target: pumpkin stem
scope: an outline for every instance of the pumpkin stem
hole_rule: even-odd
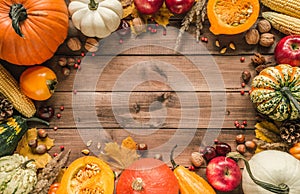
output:
[[[57,80],[46,80],[46,84],[51,94],[53,94],[56,88],[56,86],[58,82]]]
[[[132,183],[132,185],[131,185],[133,190],[136,191],[142,191],[143,189],[143,183],[144,185],[142,178],[137,177]]]
[[[170,160],[172,165],[173,170],[174,169],[176,168],[180,165],[176,164],[176,162],[174,160],[173,156],[174,154],[175,149],[177,148],[177,144],[172,148],[170,156]]]
[[[285,86],[286,87],[282,87],[281,90],[281,92],[284,93],[287,98],[293,103],[296,108],[297,108],[298,112],[300,112],[300,107],[298,101],[295,99],[290,90],[290,88]]]
[[[265,189],[271,192],[278,194],[288,194],[289,192],[289,188],[287,184],[282,183],[278,185],[276,185],[269,183],[264,182],[259,180],[255,178],[251,171],[250,166],[246,158],[239,153],[237,152],[231,152],[227,154],[227,158],[228,157],[238,160],[238,159],[242,159],[244,161],[246,169],[250,177],[253,181],[255,183]]]
[[[49,126],[49,123],[47,121],[40,119],[36,117],[33,117],[29,118],[25,118],[25,121],[28,122],[37,122],[42,123],[48,126]]]
[[[97,10],[98,8],[98,4],[100,3],[96,2],[94,1],[96,0],[90,0],[90,4],[89,2],[88,6],[90,10]]]
[[[27,12],[25,8],[22,4],[13,4],[10,8],[9,16],[12,20],[12,26],[15,31],[19,36],[24,37],[24,36],[21,31],[19,23],[23,21],[27,18]]]

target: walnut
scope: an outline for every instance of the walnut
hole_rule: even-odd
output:
[[[271,29],[271,25],[269,21],[265,19],[263,19],[259,21],[257,25],[257,28],[260,33],[265,33],[270,31]]]
[[[261,36],[259,42],[260,45],[265,47],[269,47],[273,45],[275,41],[275,38],[273,34],[269,33],[265,33],[261,34]]]
[[[260,38],[260,35],[257,29],[253,28],[252,28],[248,30],[245,35],[245,39],[247,43],[247,44],[252,45],[254,45],[258,43]]]

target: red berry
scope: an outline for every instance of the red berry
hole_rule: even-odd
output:
[[[214,144],[216,144],[220,141],[217,139],[216,139],[214,140]]]
[[[61,114],[59,113],[58,112],[56,116],[59,120],[61,118]]]
[[[240,124],[239,123],[239,121],[234,121],[234,125]]]
[[[57,131],[58,129],[57,125],[56,127],[55,125],[53,128],[54,131]]]
[[[65,147],[62,145],[60,147],[61,152],[62,151],[63,151]]]
[[[244,95],[246,93],[244,92],[246,91],[242,90],[240,91],[241,95]]]
[[[120,39],[119,42],[121,44],[123,44],[123,39]]]
[[[240,127],[242,129],[246,128],[245,127],[245,125],[241,124]]]
[[[95,56],[95,53],[92,53],[92,56]]]
[[[74,94],[77,94],[77,90],[75,88],[73,91]]]
[[[236,124],[235,126],[236,128],[240,128],[240,124]]]
[[[208,43],[206,42],[208,42],[208,38],[205,37],[204,40],[204,42]]]
[[[245,57],[241,57],[240,60],[242,62],[246,61],[245,60]]]
[[[84,51],[83,53],[82,51],[81,56],[84,57],[85,55]]]
[[[243,88],[246,86],[245,82],[242,82],[241,85]]]
[[[60,106],[60,110],[63,111],[64,110],[64,106],[62,106],[64,105]]]
[[[54,153],[53,155],[55,158],[58,154],[59,153]]]
[[[163,30],[163,34],[164,36],[168,33],[167,32],[166,30]]]
[[[75,70],[76,69],[77,69],[79,65],[76,63],[74,65]]]
[[[195,171],[195,167],[191,165],[192,166],[190,166],[187,168],[191,171]]]
[[[205,37],[201,37],[201,41],[204,42],[205,41]]]
[[[77,59],[77,63],[80,64],[81,63],[81,59]]]
[[[247,125],[247,121],[245,119],[242,124],[245,126]]]

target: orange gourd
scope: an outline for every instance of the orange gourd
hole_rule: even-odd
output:
[[[56,192],[56,194],[65,194],[86,193],[96,193],[109,194],[113,194],[114,188],[114,174],[109,165],[100,159],[94,156],[85,156],[80,158],[79,158],[72,162],[64,173],[59,187]]]
[[[65,39],[67,35],[69,18],[66,4],[64,0],[0,0],[0,58],[17,65],[28,65],[41,64],[53,56],[59,46]]]
[[[289,150],[289,153],[299,160],[300,160],[300,142],[297,142],[299,143],[295,143]]]
[[[116,189],[116,194],[178,194],[179,188],[178,182],[176,178],[170,168],[163,162],[159,160],[151,158],[143,158],[136,161],[122,172],[121,176],[119,178]]]
[[[227,34],[231,35],[241,33],[251,28],[258,18],[260,9],[260,5],[258,0],[237,0],[231,1],[233,0],[209,0],[207,6],[207,15],[210,22],[210,30],[213,34],[217,35],[222,34]]]

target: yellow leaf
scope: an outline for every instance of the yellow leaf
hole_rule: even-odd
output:
[[[165,5],[165,3],[156,14],[154,14],[153,18],[155,21],[155,22],[164,27],[166,27],[169,23],[169,18],[174,15],[169,11]]]
[[[112,167],[122,170],[129,166],[130,165],[136,160],[140,157],[139,156],[136,151],[136,150],[129,149],[125,147],[120,146],[115,142],[110,142],[105,145],[104,152],[100,154],[99,158],[100,158],[105,161]]]
[[[274,123],[266,121],[262,121],[262,122],[256,124],[255,127],[255,128],[260,129],[267,129],[277,134],[280,134],[280,130],[278,128]]]
[[[126,148],[135,150],[137,148],[137,144],[133,139],[133,138],[129,136],[123,140],[121,146]]]
[[[31,128],[33,129],[29,129],[19,142],[17,147],[15,151],[21,155],[26,156],[30,159],[34,159],[36,164],[37,168],[44,168],[46,165],[52,158],[48,153],[42,154],[37,154],[33,153],[31,148],[29,147],[28,142],[29,139],[34,137],[34,133],[38,133],[37,132],[36,128]],[[45,144],[48,150],[52,147],[54,146],[54,140],[48,137],[47,136],[44,140],[38,139],[38,143],[42,143]]]
[[[133,13],[134,10],[136,10],[134,4],[135,3],[130,3],[132,4],[125,7],[123,7],[123,17],[121,18],[125,18],[129,16]]]
[[[257,138],[269,143],[273,143],[273,141],[271,139],[264,135],[265,134],[261,132],[261,131],[257,129],[255,130],[256,138]]]

